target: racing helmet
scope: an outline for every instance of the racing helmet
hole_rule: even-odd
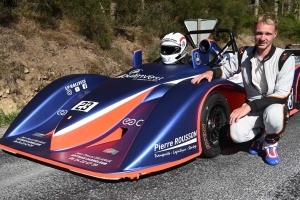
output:
[[[161,47],[161,55],[162,61],[166,64],[173,64],[175,63],[186,55],[187,53],[188,46],[187,41],[185,36],[180,33],[177,33],[173,32],[164,36],[162,40],[160,45]]]

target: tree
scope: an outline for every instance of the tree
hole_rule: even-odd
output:
[[[259,0],[255,0],[255,16],[259,15],[258,14],[259,4]]]
[[[300,21],[300,0],[295,0],[294,2],[295,12],[298,20]]]
[[[280,3],[276,0],[274,2],[274,12],[276,16],[278,13],[278,3]]]
[[[5,7],[17,7],[17,0],[3,0],[3,3]]]

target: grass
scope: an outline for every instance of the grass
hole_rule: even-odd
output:
[[[149,46],[149,51],[147,55],[147,62],[152,62],[160,57],[160,41],[156,42],[152,42],[154,43]]]
[[[7,115],[4,113],[2,109],[0,109],[0,127],[1,127],[11,124],[12,122],[16,117],[19,113],[18,111],[13,112]]]

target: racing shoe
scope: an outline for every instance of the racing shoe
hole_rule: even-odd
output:
[[[264,151],[265,149],[266,155],[265,159],[266,163],[267,163],[271,165],[275,165],[279,164],[280,160],[280,158],[277,152],[278,148],[278,143],[276,142],[277,143],[272,143],[264,142],[263,147]]]
[[[254,140],[249,149],[249,153],[253,155],[256,155],[262,152],[263,152],[262,145],[263,147],[264,140]]]
[[[256,155],[262,152],[263,152],[263,145],[266,134],[264,130],[262,130],[260,134],[259,132],[258,138],[255,140],[254,140],[249,149],[249,153],[253,155]]]

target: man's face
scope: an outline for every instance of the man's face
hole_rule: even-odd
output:
[[[273,41],[277,35],[277,30],[275,30],[275,25],[270,25],[262,23],[258,23],[254,31],[255,40],[255,44],[257,48],[257,50],[263,52],[264,50],[268,50],[270,49],[273,42]]]

